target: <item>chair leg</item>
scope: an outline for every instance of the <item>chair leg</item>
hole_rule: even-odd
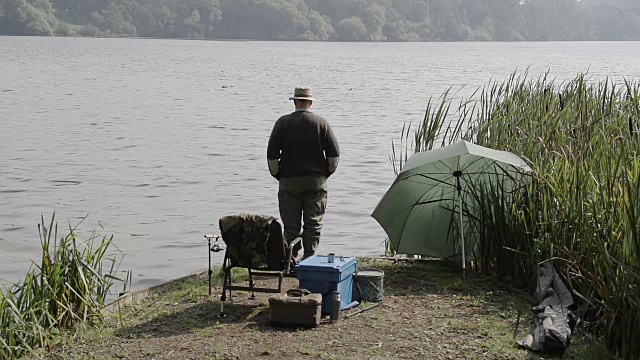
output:
[[[297,244],[301,243],[301,237],[298,237],[292,241],[288,244],[286,252],[287,254],[286,265],[284,273],[284,276],[291,276],[289,275],[293,273],[291,271],[296,269],[292,269],[295,264],[293,262],[294,259],[293,254],[293,249]]]
[[[282,272],[281,274],[280,272],[279,277],[278,288],[278,292],[282,292],[282,285],[284,277]]]
[[[222,271],[223,275],[222,288],[221,301],[225,302],[226,298],[227,280],[228,273],[227,262],[227,258],[226,253],[222,264]]]
[[[223,269],[223,284],[221,296],[221,300],[222,302],[226,301],[227,280],[228,273],[226,269]]]
[[[284,271],[285,275],[289,275],[290,271],[291,271],[292,261],[292,246],[288,246],[288,247],[286,251],[287,260],[286,261],[286,266]]]
[[[251,268],[248,269],[249,277],[249,285],[251,289],[252,293],[249,299],[251,300],[255,300],[256,296],[255,298],[254,288],[253,290],[254,286],[254,285]]]
[[[225,269],[224,274],[223,285],[223,289],[221,297],[220,308],[220,312],[219,317],[222,318],[226,317],[226,313],[224,311],[224,304],[227,298],[227,294],[226,291],[228,290],[229,294],[228,298],[232,300],[232,291],[230,287],[232,283],[232,278],[231,280],[232,274],[231,275],[232,268],[230,267]]]
[[[226,292],[227,288],[231,285],[231,272],[232,268],[227,266],[228,263],[226,253],[223,262],[223,269],[222,267],[223,275],[223,285],[220,304],[220,312],[219,317],[226,317],[226,314],[224,312],[224,303],[226,300]],[[229,298],[231,298],[231,289],[229,289]]]
[[[229,299],[232,300],[232,288],[231,290],[232,282],[232,269],[231,267],[226,271],[228,271],[227,282],[227,288],[229,292]]]

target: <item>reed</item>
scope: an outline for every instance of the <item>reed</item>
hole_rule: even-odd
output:
[[[56,343],[57,336],[63,329],[70,329],[80,322],[90,322],[100,319],[100,311],[104,304],[108,291],[116,279],[113,275],[117,267],[116,255],[107,252],[112,245],[112,237],[98,237],[94,234],[86,241],[79,241],[75,234],[76,228],[69,226],[67,235],[57,240],[58,227],[54,213],[48,226],[42,217],[39,227],[40,232],[41,254],[40,263],[33,266],[26,275],[23,281],[0,291],[0,358],[7,359],[19,357],[38,348],[49,348]]]
[[[452,97],[445,96],[429,102],[422,122],[415,131],[413,151],[423,151],[463,139],[486,147],[514,152],[526,159],[535,173],[532,181],[515,195],[499,188],[479,190],[473,195],[475,203],[474,210],[465,215],[470,218],[471,234],[476,241],[474,266],[478,270],[520,285],[537,263],[554,256],[560,259],[555,263],[565,274],[577,297],[583,300],[583,318],[604,336],[609,347],[622,357],[630,359],[640,357],[640,342],[634,341],[640,333],[640,85],[627,80],[620,84],[610,80],[594,81],[585,74],[580,74],[572,81],[558,82],[545,74],[536,79],[529,79],[527,72],[520,74],[514,73],[504,82],[493,81],[454,107]],[[412,147],[406,146],[391,160],[406,159]]]

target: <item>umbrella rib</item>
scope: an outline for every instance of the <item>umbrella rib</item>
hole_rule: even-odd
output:
[[[456,171],[447,164],[441,160],[438,160],[437,162],[442,164],[448,169],[450,174],[453,174],[454,171]],[[442,172],[440,173],[446,173],[444,172],[440,171]],[[458,155],[458,159],[459,161],[459,157]],[[457,164],[459,165],[459,163]],[[459,166],[457,167],[459,168]],[[435,166],[435,163],[434,164]],[[436,167],[437,169],[437,166]]]
[[[472,166],[476,163],[482,160],[486,160],[489,158],[483,157],[477,157],[479,158],[475,160],[466,166],[462,169],[461,169],[464,173],[464,169],[465,170]],[[458,167],[460,170],[460,162],[459,164],[460,156],[458,159]],[[494,160],[493,160],[491,161],[496,161]]]
[[[411,177],[416,177],[416,176],[428,179],[436,182],[441,184],[452,185],[445,181],[434,177],[428,176],[428,174],[412,174],[403,179],[405,181],[413,181],[417,183],[419,183],[418,181],[410,180]],[[442,174],[440,173],[433,173],[434,175],[437,174]]]
[[[503,175],[510,179],[512,182],[517,183],[516,178],[507,169],[502,166],[500,161],[492,160],[490,163],[486,164],[481,168],[476,171],[464,173],[468,178],[472,175],[485,174],[498,176]],[[494,165],[496,167],[500,169],[500,171],[481,171],[484,169],[490,167],[490,165]],[[491,184],[498,181],[493,179],[489,179],[489,181],[479,183],[480,185]],[[510,167],[517,172],[521,173],[519,169],[511,164],[506,164]],[[466,179],[465,182],[474,184],[470,180]]]
[[[453,176],[454,170],[447,164],[441,160],[431,163],[438,171],[436,172],[413,174],[410,176],[420,176],[434,181],[441,184],[445,184],[454,187],[457,185],[452,184],[444,180],[428,176],[429,174],[438,175],[446,175]],[[440,164],[450,171],[449,172],[443,171],[438,165]]]
[[[455,169],[452,168],[442,160],[438,160],[425,164],[426,165],[433,165],[438,170],[440,171],[436,172],[430,172],[425,174],[437,174],[439,175],[444,174],[448,174],[453,175]],[[443,171],[438,167],[438,163],[441,164],[449,170],[447,171]]]
[[[513,181],[515,182],[516,180],[509,172],[508,170],[502,167],[501,163],[497,163],[496,161],[495,166],[496,166],[501,169],[503,173]],[[516,172],[520,173],[520,172],[517,167],[514,166],[510,164],[506,164],[510,167],[511,167],[516,170]]]
[[[516,172],[521,173],[518,167],[514,166],[515,165],[505,163],[501,161],[493,159],[488,159],[491,162],[489,162],[476,171],[472,172],[467,172],[467,174],[482,174],[491,173],[496,174],[503,173],[508,176],[511,177],[507,168],[513,168]],[[502,172],[494,171],[490,172],[486,171],[482,171],[482,170],[491,166],[492,165],[498,167]],[[466,169],[470,167],[477,162],[484,159],[486,160],[487,158],[479,158],[464,168]],[[501,164],[506,164],[507,167],[502,166]]]
[[[452,200],[450,199],[439,199],[435,200],[419,201],[410,206],[413,207],[420,205],[425,205],[433,203],[448,201]]]

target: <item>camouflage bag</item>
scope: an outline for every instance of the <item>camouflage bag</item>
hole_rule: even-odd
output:
[[[277,269],[281,267],[284,250],[280,225],[274,217],[258,215],[241,214],[239,215],[227,216],[223,217],[219,220],[219,224],[223,240],[227,246],[227,253],[233,266],[250,268],[255,269],[269,269],[273,268]]]

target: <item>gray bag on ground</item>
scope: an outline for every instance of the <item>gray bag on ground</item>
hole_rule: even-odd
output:
[[[530,292],[538,299],[539,303],[533,310],[535,314],[534,322],[535,326],[534,332],[524,339],[517,341],[517,344],[533,351],[551,355],[563,355],[570,343],[570,339],[578,323],[576,312],[577,308],[571,293],[555,269],[551,262],[546,262],[538,267],[536,276],[532,278]]]
[[[269,298],[270,316],[270,323],[272,326],[293,327],[302,327],[307,328],[314,327],[320,324],[322,298],[322,294],[313,294],[305,289],[290,289],[285,294],[273,296]]]

